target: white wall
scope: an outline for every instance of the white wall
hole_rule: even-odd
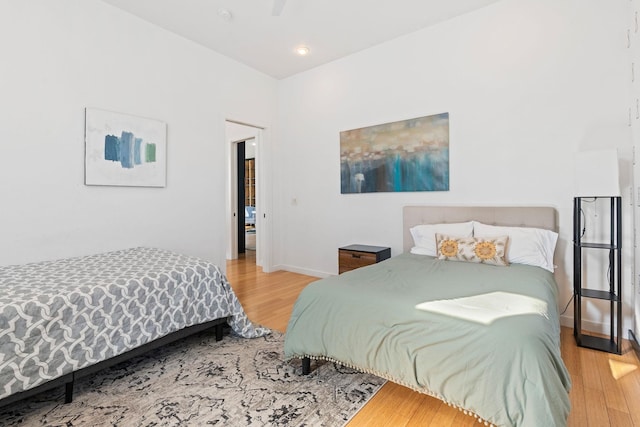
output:
[[[625,0],[506,0],[279,82],[279,134],[274,152],[276,180],[280,185],[276,192],[278,248],[276,262],[281,268],[322,276],[337,273],[337,247],[353,243],[391,246],[393,256],[402,252],[401,214],[403,205],[542,205],[555,207],[559,211],[560,237],[557,252],[560,263],[556,276],[560,289],[559,303],[563,308],[572,296],[572,242],[573,154],[582,149],[618,147],[623,157],[622,187],[628,192],[631,142],[628,125],[629,62],[626,41],[629,6]],[[450,115],[450,192],[396,193],[340,195],[339,131],[449,111]],[[631,295],[631,214],[625,217],[625,295]],[[597,330],[602,326],[597,307],[589,307],[587,326]],[[571,307],[562,322],[572,326]],[[630,324],[630,304],[625,305],[627,328]],[[625,213],[630,211],[629,202],[625,200]]]
[[[337,273],[337,247],[352,243],[389,245],[395,255],[401,252],[401,208],[407,204],[549,205],[557,208],[560,216],[559,269],[560,302],[563,306],[571,296],[572,155],[580,149],[618,147],[622,156],[622,188],[630,187],[629,84],[629,55],[626,44],[630,5],[624,0],[507,0],[279,82],[96,0],[0,1],[0,207],[0,265],[79,255],[138,245],[156,246],[204,257],[225,266],[225,187],[229,150],[225,140],[224,118],[267,128],[261,143],[269,194],[264,208],[275,202],[275,224],[273,256],[275,267],[322,276]],[[339,177],[339,131],[448,111],[450,115],[451,177],[450,192],[341,195]],[[84,187],[84,107],[93,107],[162,120],[168,123],[168,155],[167,188]],[[631,203],[625,199],[625,295],[631,295]],[[597,329],[602,321],[596,306],[587,312]],[[278,123],[272,128],[274,105],[278,105]]]
[[[629,111],[631,119],[632,141],[635,153],[636,160],[640,154],[640,69],[637,68],[640,63],[640,0],[633,0],[630,9],[628,24],[628,41],[630,49],[630,67],[632,82],[632,87],[629,102]],[[635,256],[633,280],[635,288],[634,299],[634,318],[633,329],[636,340],[639,339],[640,329],[640,247],[637,245],[640,240],[640,161],[635,160],[633,167],[633,179],[634,183],[633,200],[634,221],[636,225],[635,230]]]
[[[270,126],[276,98],[277,83],[273,79],[99,1],[93,0],[0,1],[0,148],[0,265],[36,261],[143,245],[160,247],[206,258],[224,267],[226,242],[225,211],[225,187],[228,151],[225,140],[224,118]],[[84,107],[92,107],[162,120],[168,124],[167,188],[98,187],[84,186]]]

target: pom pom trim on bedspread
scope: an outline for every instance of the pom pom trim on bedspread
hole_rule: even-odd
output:
[[[287,361],[296,358],[301,359],[305,357],[314,360],[322,360],[337,364],[348,368],[357,370],[361,372],[371,374],[406,387],[412,390],[438,399],[449,406],[454,408],[462,412],[466,415],[473,416],[480,423],[490,427],[497,427],[489,421],[484,419],[474,412],[454,403],[447,401],[444,397],[425,388],[418,388],[397,379],[387,374],[371,369],[367,369],[344,362],[336,360],[332,358],[324,356],[299,355],[295,355],[286,359]]]

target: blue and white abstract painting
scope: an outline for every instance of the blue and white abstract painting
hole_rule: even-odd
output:
[[[92,185],[160,187],[166,187],[166,123],[157,120],[144,118],[92,108],[86,108],[85,113],[85,185]]]
[[[449,113],[439,114],[340,132],[341,168],[341,193],[400,192],[429,191],[449,191]]]

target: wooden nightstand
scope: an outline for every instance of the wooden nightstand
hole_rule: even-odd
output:
[[[377,263],[391,257],[391,249],[387,247],[372,246],[355,244],[339,248],[339,274],[361,267]]]

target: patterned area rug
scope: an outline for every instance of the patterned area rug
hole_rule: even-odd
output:
[[[88,376],[76,382],[73,403],[63,404],[63,388],[57,388],[9,406],[0,408],[0,425],[43,426],[323,426],[338,426],[346,424],[382,386],[386,380],[326,362],[312,363],[312,373],[308,376],[300,376],[300,360],[283,362],[283,334],[275,332],[263,338],[248,339],[225,335],[222,341],[216,342],[213,332],[205,332],[169,345],[155,351]]]

